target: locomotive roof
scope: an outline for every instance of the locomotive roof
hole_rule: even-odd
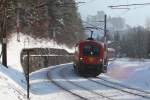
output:
[[[99,44],[103,46],[104,46],[104,43],[99,41],[93,40],[84,40],[80,41],[78,44],[77,42],[77,46],[79,44],[90,43],[94,43]]]

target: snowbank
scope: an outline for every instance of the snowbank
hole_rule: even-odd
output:
[[[25,82],[25,78],[23,73],[16,70],[17,69],[9,68],[5,68],[4,66],[0,65],[0,88],[1,86],[0,93],[0,99],[3,100],[16,100],[25,99],[26,97],[26,95],[24,91],[26,88]]]
[[[125,59],[118,59],[115,61],[110,63],[108,67],[108,72],[107,74],[108,76],[120,81],[120,83],[128,86],[133,87],[144,90],[146,90],[150,91],[150,77],[149,79],[150,73],[150,60],[146,59],[146,60],[133,59],[129,59],[125,58],[127,59],[123,58]]]
[[[23,48],[51,48],[64,49],[71,53],[75,51],[74,50],[73,48],[69,48],[65,45],[60,45],[56,44],[53,40],[47,41],[45,41],[41,39],[36,39],[36,40],[29,36],[22,34],[20,34],[20,42],[17,41],[17,37],[16,33],[14,33],[9,40],[8,47],[8,66],[13,66],[17,67],[15,66],[19,67],[15,69],[20,69],[18,70],[23,71],[21,67],[20,60],[20,54]]]
[[[22,100],[26,100],[26,80],[24,75],[23,70],[20,63],[20,54],[22,50],[22,49],[27,48],[51,48],[64,49],[69,51],[67,52],[71,52],[75,51],[71,48],[66,47],[68,46],[62,45],[58,45],[51,40],[52,41],[44,41],[40,39],[36,39],[36,40],[28,36],[21,34],[20,35],[20,41],[17,41],[17,37],[16,34],[13,34],[9,40],[7,47],[7,51],[8,69],[1,65],[0,66],[0,88],[1,86],[0,93],[0,100]],[[42,98],[44,99],[42,100],[49,100],[50,97],[51,99],[52,100],[53,100],[59,95],[63,98],[65,94],[63,93],[57,93],[57,90],[59,90],[59,88],[49,83],[49,81],[47,78],[47,70],[42,69],[42,73],[41,71],[37,72],[35,72],[35,74],[38,79],[36,79],[36,82],[32,80],[35,80],[35,78],[31,76],[32,77],[30,81],[32,86],[31,89],[31,96],[34,98],[31,100],[38,100]],[[49,95],[50,92],[55,93],[50,96]],[[46,96],[40,96],[42,95],[48,95]],[[66,97],[68,95],[67,93]],[[42,76],[43,74],[43,78]],[[36,95],[38,96],[35,96]]]

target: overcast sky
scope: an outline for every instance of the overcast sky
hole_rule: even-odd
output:
[[[150,3],[150,0],[77,0],[75,1],[85,2],[87,3],[77,5],[79,6],[78,9],[81,15],[83,20],[85,20],[85,18],[89,15],[94,15],[98,12],[96,11],[101,11],[101,10],[105,11],[107,15],[113,16],[117,16],[124,17],[126,21],[126,23],[132,26],[143,25],[145,25],[145,22],[148,17],[150,20],[150,5],[146,6],[134,6],[130,7],[130,10],[113,10],[108,7],[108,6],[113,5],[127,4],[131,4],[136,3],[136,4],[143,3]]]

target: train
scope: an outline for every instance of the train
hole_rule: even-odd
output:
[[[105,47],[105,44],[102,42],[97,41],[91,37],[92,38],[89,38],[85,40],[78,42],[75,46],[75,50],[74,59],[73,63],[74,69],[79,75],[89,77],[95,77],[102,73],[106,73],[107,71],[107,66],[108,62],[107,55],[107,51]]]

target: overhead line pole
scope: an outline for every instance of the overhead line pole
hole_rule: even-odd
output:
[[[8,0],[5,0],[4,3],[4,9],[2,15],[3,19],[2,26],[2,63],[6,68],[7,66],[7,39],[6,35],[7,29],[7,6]]]
[[[105,54],[106,58],[105,56],[104,67],[104,71],[107,71],[107,67],[108,59],[108,51],[107,38],[107,15],[104,15],[104,44],[105,50]]]
[[[106,23],[107,15],[105,15],[104,18],[104,41],[106,44],[107,41],[107,37],[106,39],[107,33],[106,25],[107,21]]]
[[[29,59],[30,54],[30,50],[27,50],[27,70],[26,74],[27,86],[27,97],[29,100],[30,96],[30,90],[29,92],[30,84],[29,81],[30,83],[29,78],[29,73],[30,69],[29,71],[30,63],[30,57]]]
[[[27,49],[26,53],[27,55],[27,67],[25,73],[27,84],[27,99],[30,100],[30,74],[29,76],[30,72],[30,62],[31,64],[30,59],[30,54],[35,51],[32,49]]]

